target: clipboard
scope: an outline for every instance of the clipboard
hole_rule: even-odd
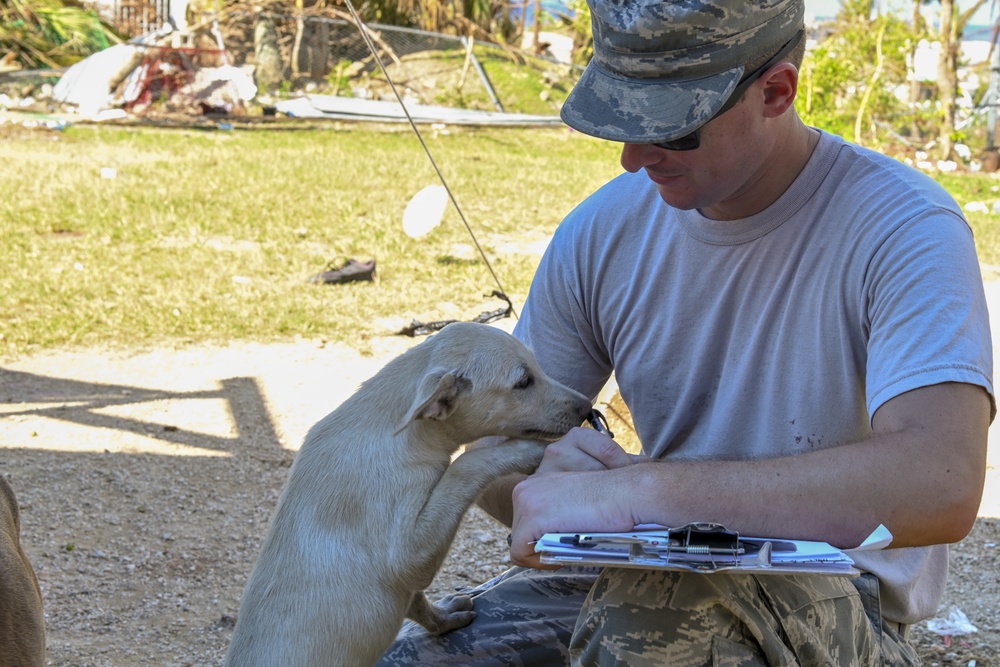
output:
[[[766,574],[816,574],[853,577],[860,574],[849,552],[821,542],[742,536],[720,524],[712,522],[696,522],[674,528],[652,525],[638,526],[632,531],[621,533],[552,533],[544,535],[534,546],[545,564],[667,569],[709,574],[719,572]],[[891,541],[891,534],[884,526],[880,526],[863,544],[853,551],[885,548]]]

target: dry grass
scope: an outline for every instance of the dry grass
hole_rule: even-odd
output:
[[[38,131],[0,135],[0,160],[4,195],[0,204],[0,355],[15,356],[34,350],[87,344],[134,346],[237,340],[286,340],[298,336],[348,342],[364,351],[369,337],[396,331],[414,320],[468,319],[504,305],[489,295],[496,285],[454,209],[449,206],[442,225],[417,241],[403,234],[401,219],[407,202],[420,189],[439,181],[410,129],[328,125],[325,129],[220,131],[75,126],[64,132]],[[427,128],[423,133],[501,282],[519,308],[545,242],[563,216],[589,193],[620,171],[617,146],[565,130],[454,130],[439,133]],[[347,258],[378,259],[376,283],[318,286],[306,283],[308,276]],[[992,175],[941,176],[961,204],[977,200],[989,206],[1000,199],[1000,189]],[[995,213],[969,213],[983,262],[1000,266],[1000,230]],[[102,178],[106,169],[115,169],[116,178]]]
[[[80,344],[135,345],[233,340],[280,340],[300,335],[355,343],[417,320],[464,319],[504,305],[488,295],[496,286],[455,210],[449,206],[443,224],[418,241],[402,233],[401,216],[410,197],[438,180],[413,133],[332,126],[327,130],[214,132],[152,129],[74,128],[62,133],[34,132],[0,141],[5,196],[0,204],[0,314],[0,354],[15,355],[35,349]],[[564,130],[513,130],[425,132],[425,137],[498,276],[517,306],[523,299],[538,259],[531,242],[544,241],[572,206],[619,170],[616,147]],[[346,258],[378,259],[377,282],[316,287],[306,277]],[[115,169],[115,178],[102,178],[106,169]]]

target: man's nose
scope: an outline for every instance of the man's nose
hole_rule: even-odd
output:
[[[623,145],[620,162],[623,168],[630,173],[635,173],[644,168],[650,165],[660,161],[664,158],[665,149],[660,148],[651,144],[642,144],[626,143]]]

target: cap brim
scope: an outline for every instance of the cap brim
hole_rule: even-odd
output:
[[[671,79],[643,79],[619,77],[605,70],[592,60],[564,103],[560,115],[565,123],[576,130],[606,140],[629,143],[649,143],[669,141],[684,136],[707,122],[725,103],[738,84],[743,72],[742,66],[704,78],[683,80]]]

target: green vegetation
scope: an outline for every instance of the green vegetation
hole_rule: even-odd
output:
[[[578,75],[567,68],[536,58],[529,58],[526,63],[517,62],[500,50],[480,48],[476,52],[476,56],[490,80],[495,93],[507,112],[544,115],[555,115],[568,95]],[[470,69],[460,90],[456,81],[443,88],[434,101],[439,104],[492,111],[496,109],[483,84],[474,70]],[[465,58],[465,53],[454,51],[435,52],[435,59],[454,64],[456,73],[460,70]]]
[[[454,208],[449,206],[441,225],[419,240],[404,235],[400,221],[407,202],[417,191],[438,181],[415,136],[408,130],[377,132],[354,128],[321,130],[208,132],[73,127],[62,133],[32,133],[0,142],[5,196],[0,201],[0,354],[17,354],[34,349],[83,344],[135,345],[247,339],[274,340],[299,335],[362,344],[366,338],[395,331],[412,320],[467,319],[504,305],[489,294],[496,286]],[[564,130],[431,131],[424,136],[501,282],[517,305],[524,299],[538,254],[510,252],[509,245],[543,241],[575,203],[619,171],[616,146]],[[377,282],[319,286],[305,281],[329,262],[375,257],[378,262]],[[102,169],[116,169],[116,178],[101,178]]]
[[[99,20],[95,12],[57,0],[0,0],[0,53],[4,54],[2,59],[5,64],[22,66],[26,68],[39,68],[67,66],[92,53],[99,51],[120,40],[111,30]]]
[[[808,53],[803,63],[797,109],[807,124],[825,129],[877,149],[882,145],[895,142],[890,121],[894,121],[899,131],[908,131],[916,120],[908,112],[908,105],[896,97],[893,89],[906,79],[906,59],[912,34],[910,28],[894,14],[881,15],[873,24],[866,16],[848,15],[839,20],[838,31]],[[865,54],[859,58],[853,54]]]
[[[419,190],[438,181],[416,138],[409,130],[334,126],[296,131],[208,131],[72,127],[64,132],[25,132],[0,142],[5,196],[0,209],[0,356],[16,355],[40,349],[90,344],[132,346],[233,340],[282,340],[300,336],[347,342],[364,352],[370,337],[394,333],[414,320],[467,319],[504,305],[490,294],[496,285],[455,210],[450,205],[441,225],[419,240],[404,235],[400,221],[408,200]],[[425,138],[499,278],[517,306],[522,303],[538,260],[537,250],[572,206],[620,171],[617,146],[565,130],[473,130],[441,132],[425,129]],[[379,261],[376,282],[321,286],[307,283],[307,277],[347,258]],[[1000,201],[998,182],[988,174],[951,174],[938,177],[961,203]],[[982,261],[1000,266],[1000,218],[992,213],[969,213]],[[115,169],[114,178],[102,177],[102,170]]]

